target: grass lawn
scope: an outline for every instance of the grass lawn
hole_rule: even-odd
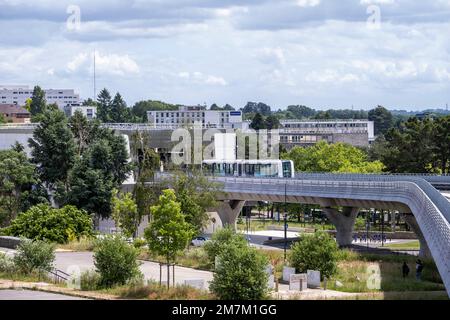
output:
[[[394,250],[419,250],[420,248],[420,244],[418,240],[414,240],[416,241],[405,242],[403,243],[399,243],[385,244],[384,247],[387,248]]]
[[[214,299],[214,295],[206,291],[187,286],[182,286],[178,285],[169,289],[165,286],[159,286],[159,284],[154,282],[150,282],[147,284],[120,286],[113,288],[99,290],[99,292],[118,296],[123,299],[138,299],[161,300],[210,300]]]
[[[252,219],[250,223],[250,231],[261,231],[266,230],[270,227],[279,227],[284,228],[284,221],[270,220],[258,220]],[[333,230],[336,228],[330,224],[324,224],[324,225],[316,223],[317,224],[305,224],[292,221],[288,221],[288,227],[290,228],[292,227],[297,228],[308,229],[312,232],[314,232],[314,229],[321,230]],[[243,231],[247,231],[245,218],[244,220],[243,218],[242,223],[238,223],[237,226],[238,230]]]
[[[328,281],[327,287],[334,290],[346,292],[403,292],[409,291],[413,292],[426,291],[446,291],[442,282],[436,267],[433,261],[424,261],[424,268],[421,281],[415,280],[415,262],[417,258],[412,256],[408,256],[365,254],[359,254],[352,252],[347,252],[338,263],[338,271],[336,275]],[[403,279],[401,267],[404,261],[409,265],[410,273],[406,279]],[[340,282],[342,286],[337,285],[336,280]]]

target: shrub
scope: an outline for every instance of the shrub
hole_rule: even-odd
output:
[[[316,270],[320,271],[322,277],[329,277],[336,273],[337,269],[337,262],[339,249],[334,239],[326,233],[322,232],[318,232],[313,235],[303,235],[300,240],[291,247],[290,262],[291,266],[296,268],[296,270],[302,273],[306,273],[309,270]]]
[[[224,251],[219,255],[220,263],[216,268],[213,279],[210,285],[210,290],[219,298],[225,300],[257,300],[265,298],[268,288],[268,276],[266,269],[268,262],[266,257],[255,249],[247,246],[243,247],[235,245],[227,245]]]
[[[0,252],[0,273],[8,273],[6,274],[14,273],[15,269],[15,265],[13,259],[7,256],[7,255]]]
[[[146,244],[146,240],[139,238],[135,238],[133,242],[133,246],[137,249],[139,249],[145,246]]]
[[[140,275],[139,265],[137,261],[138,251],[137,249],[130,245],[119,236],[115,235],[116,236],[107,236],[97,242],[94,252],[94,264],[98,273],[100,274],[100,284],[104,287],[111,287],[115,285],[123,285],[132,279]]]
[[[83,272],[80,276],[80,289],[83,291],[92,291],[97,290],[100,286],[100,280],[101,282],[100,275],[96,272],[91,270]]]
[[[54,250],[54,246],[44,241],[37,240],[33,241],[31,240],[23,239],[17,248],[17,251],[13,259],[15,265],[19,270],[25,274],[29,274],[38,271],[39,273],[42,271],[49,271],[53,269],[53,264],[55,257]]]
[[[203,247],[206,252],[211,263],[214,263],[216,256],[220,256],[221,253],[225,251],[228,245],[230,245],[244,248],[248,245],[246,240],[241,234],[237,234],[232,228],[228,227],[219,230],[214,233],[211,240],[206,242]]]
[[[84,210],[79,210],[73,206],[66,206],[60,209],[51,208],[48,204],[40,204],[31,208],[27,211],[19,214],[18,216],[7,229],[8,234],[15,236],[20,236],[35,240],[44,240],[59,243],[66,243],[70,240],[78,239],[83,236],[88,236],[92,235],[92,228],[93,226],[91,217]]]

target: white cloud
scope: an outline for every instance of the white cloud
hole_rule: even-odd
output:
[[[88,60],[88,54],[86,53],[81,53],[77,55],[72,59],[72,60],[67,63],[67,69],[71,72],[75,72],[79,70],[79,68],[83,66]]]
[[[105,74],[125,76],[139,73],[140,70],[138,64],[127,54],[123,55],[115,54],[103,54],[100,52],[96,52],[95,56],[96,64],[96,68],[99,73]],[[86,51],[75,56],[72,60],[67,63],[67,67],[68,71],[72,73],[81,71],[85,71],[89,72],[93,67],[93,53],[88,54]]]
[[[321,1],[322,0],[296,0],[296,2],[297,6],[302,7],[314,7],[319,5]]]
[[[127,54],[123,55],[115,54],[109,54],[102,55],[99,51],[96,55],[96,66],[100,72],[117,75],[130,75],[139,73],[140,69],[137,63]]]
[[[180,72],[176,75],[180,78],[189,81],[191,81],[197,84],[204,84],[216,86],[227,86],[228,82],[222,77],[212,75],[208,75],[198,71],[196,71],[191,73],[189,72]]]

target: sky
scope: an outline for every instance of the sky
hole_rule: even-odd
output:
[[[428,108],[444,108],[450,101],[450,0],[419,1],[415,0],[140,0],[0,0],[0,85],[40,85],[45,88],[73,88],[84,98],[93,97],[93,59],[95,51],[97,92],[105,86],[113,93],[120,92],[130,106],[140,100],[150,99],[189,105],[218,103],[242,107],[249,101],[264,102],[276,109],[299,104],[319,109],[342,108],[369,109],[379,105],[392,109],[418,110]]]

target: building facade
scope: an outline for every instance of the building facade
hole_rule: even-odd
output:
[[[0,104],[12,104],[20,106],[25,106],[27,99],[32,98],[33,89],[28,86],[4,86],[0,85]],[[75,93],[74,89],[44,89],[47,104],[57,104],[60,109],[62,109],[67,106],[73,106],[80,105],[80,99],[79,95]]]
[[[70,117],[74,115],[76,111],[80,111],[88,120],[95,119],[97,116],[97,107],[93,106],[83,106],[77,105],[79,106],[66,106],[65,105],[64,110],[67,116]]]
[[[12,123],[30,123],[31,121],[31,114],[24,108],[20,106],[12,104],[0,104],[0,114],[4,117],[7,122]]]
[[[337,142],[347,143],[359,147],[367,147],[375,140],[374,129],[374,122],[365,120],[312,120],[306,121],[290,120],[281,121],[280,138],[280,142],[285,148],[289,149],[295,146],[308,146],[313,145],[320,141],[324,140],[329,143],[339,143]]]
[[[148,111],[147,113],[148,121],[156,128],[175,128],[192,125],[199,125],[204,128],[235,129],[245,129],[244,125],[247,124],[242,121],[242,111],[229,111],[217,110],[219,111],[207,110],[205,107],[197,106],[192,107],[188,106],[182,106],[177,110]]]

